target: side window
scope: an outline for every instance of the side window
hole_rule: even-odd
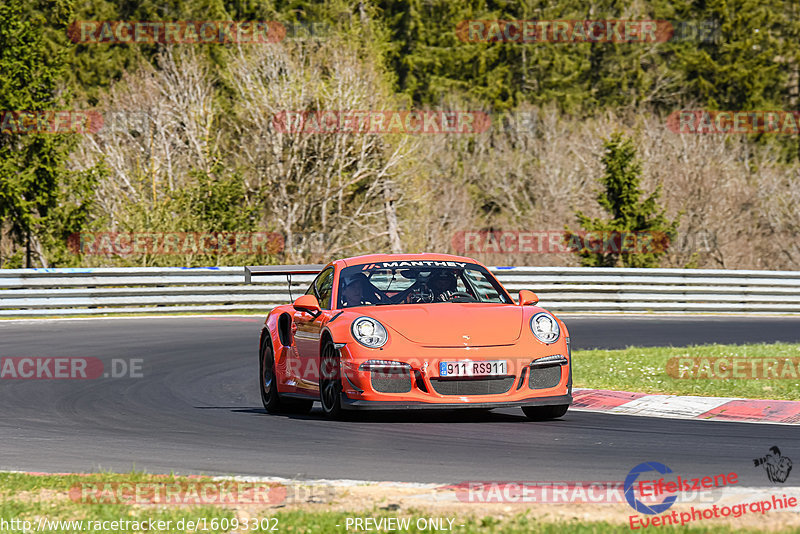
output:
[[[333,286],[333,278],[334,270],[332,266],[322,272],[317,278],[314,283],[316,287],[319,302],[322,309],[331,309],[331,302]]]
[[[315,277],[315,279],[309,286],[309,287],[305,293],[305,295],[315,295],[316,297],[315,289],[315,285],[317,280]]]
[[[465,269],[464,274],[468,280],[471,286],[475,288],[481,301],[484,302],[497,302],[502,303],[506,302],[506,299],[483,273],[479,271],[471,269]]]

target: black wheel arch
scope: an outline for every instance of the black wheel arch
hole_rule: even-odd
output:
[[[259,358],[261,358],[260,350],[264,347],[265,337],[271,345],[272,341],[272,337],[267,326],[263,326],[261,331],[259,343]]]

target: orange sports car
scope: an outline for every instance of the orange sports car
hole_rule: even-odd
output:
[[[484,265],[470,258],[441,254],[379,254],[336,260],[325,266],[271,266],[246,268],[246,277],[274,274],[318,274],[306,292],[291,304],[276,307],[267,317],[261,334],[259,357],[259,385],[266,412],[308,412],[318,400],[327,416],[337,418],[345,411],[367,409],[480,408],[519,406],[530,419],[541,420],[563,416],[572,402],[571,356],[568,330],[562,321],[537,305],[538,299],[532,291],[520,291],[517,303]]]

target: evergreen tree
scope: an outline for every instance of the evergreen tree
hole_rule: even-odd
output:
[[[755,110],[780,107],[784,102],[782,96],[787,92],[789,71],[784,63],[795,56],[799,44],[792,38],[796,33],[797,22],[786,15],[792,2],[785,0],[710,0],[706,2],[682,1],[672,3],[656,12],[686,23],[683,39],[676,40],[665,47],[665,57],[669,58],[684,87],[684,100],[723,110]]]
[[[676,235],[679,220],[669,221],[665,215],[665,210],[657,204],[661,190],[660,186],[644,200],[640,202],[641,164],[637,159],[635,146],[630,138],[626,138],[620,133],[615,133],[604,143],[605,153],[602,160],[606,172],[599,180],[603,187],[597,196],[598,203],[610,215],[611,219],[591,218],[579,211],[575,213],[581,226],[588,235],[583,238],[567,229],[565,237],[568,243],[592,243],[588,246],[576,247],[576,253],[580,258],[581,265],[592,267],[656,267],[668,244]],[[632,236],[634,240],[628,242],[631,246],[626,247],[626,240]],[[625,253],[627,247],[631,252]]]
[[[51,211],[58,206],[60,194],[59,183],[65,172],[65,164],[70,145],[69,135],[22,131],[18,112],[58,111],[63,108],[67,98],[60,94],[64,72],[64,51],[54,52],[46,42],[42,28],[65,28],[71,17],[71,5],[67,2],[57,2],[45,10],[31,11],[25,0],[7,0],[0,4],[0,79],[0,110],[4,112],[4,126],[0,128],[0,230],[9,234],[13,242],[25,248],[25,265],[31,266],[40,247],[40,236],[53,231],[53,224],[58,222],[50,219]],[[39,262],[46,264],[46,259],[39,253]],[[21,263],[18,253],[16,262]]]

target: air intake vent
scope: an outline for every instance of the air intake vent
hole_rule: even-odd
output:
[[[374,390],[381,393],[407,393],[411,391],[412,386],[411,375],[409,371],[392,372],[380,371],[375,371],[371,373],[371,384]]]
[[[538,368],[530,368],[529,385],[530,389],[544,389],[556,387],[561,380],[562,366],[557,366]]]
[[[433,378],[430,380],[433,387],[436,392],[443,395],[485,395],[500,394],[508,392],[513,385],[515,377],[511,376],[488,379],[456,380],[446,379],[437,379]]]

